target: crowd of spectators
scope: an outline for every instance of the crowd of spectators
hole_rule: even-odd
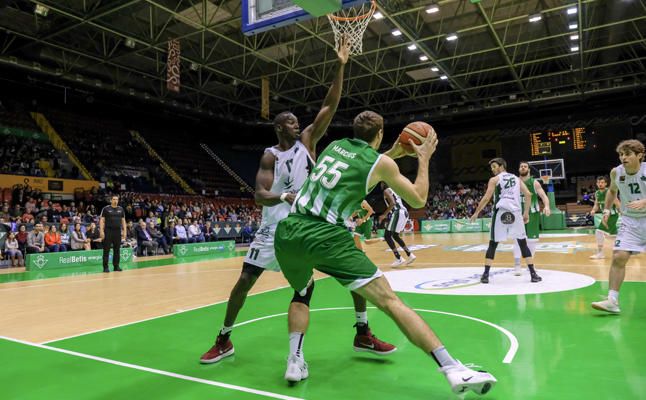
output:
[[[1,159],[0,173],[5,174],[21,175],[43,177],[48,175],[43,166],[47,164],[54,175],[51,177],[62,178],[77,178],[73,175],[79,172],[63,168],[61,164],[61,158],[59,154],[49,142],[43,142],[32,139],[19,138],[17,136],[5,135],[0,146],[0,161]]]
[[[250,242],[260,222],[261,210],[250,200],[210,198],[199,196],[159,196],[155,198],[139,193],[121,193],[120,204],[124,209],[127,223],[127,234],[126,245],[137,248],[138,255],[170,254],[174,243],[196,243],[219,240],[213,226],[218,222],[226,222],[241,229],[242,239]],[[4,253],[14,266],[21,264],[26,254],[35,253],[98,249],[103,247],[98,225],[100,209],[107,204],[110,194],[94,192],[89,201],[54,202],[44,198],[40,192],[26,185],[18,185],[13,189],[11,202],[5,201],[0,210],[0,222],[10,234],[5,242]]]
[[[481,184],[465,185],[461,184],[453,185],[447,185],[434,187],[430,192],[427,203],[427,217],[434,220],[470,218],[486,191],[486,183]],[[481,213],[481,217],[490,217],[492,212],[492,205],[490,202]]]

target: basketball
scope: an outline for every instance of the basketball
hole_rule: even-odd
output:
[[[417,145],[422,144],[425,139],[430,135],[435,135],[435,132],[431,125],[421,121],[416,121],[406,125],[400,134],[398,140],[404,149],[408,152],[412,152],[414,151],[412,147],[409,143],[409,140],[412,140]]]

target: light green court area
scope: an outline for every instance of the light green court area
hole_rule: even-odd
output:
[[[53,347],[130,364],[116,365],[0,339],[0,373],[3,383],[0,397],[4,399],[246,399],[257,398],[358,399],[455,399],[432,359],[408,343],[393,323],[378,310],[369,310],[370,325],[376,335],[397,345],[400,350],[385,359],[352,351],[354,315],[350,295],[330,278],[318,282],[312,305],[311,325],[304,344],[304,353],[310,368],[310,379],[290,388],[283,379],[288,345],[285,313],[292,294],[287,288],[249,297],[238,322],[252,321],[234,329],[232,337],[236,350],[236,355],[213,365],[199,365],[199,356],[210,347],[220,326],[226,305],[220,304],[48,344]],[[512,343],[501,331],[484,323],[450,315],[422,312],[422,317],[433,326],[453,356],[465,362],[481,365],[497,377],[500,382],[486,398],[499,399],[646,399],[646,373],[642,369],[646,362],[646,283],[624,283],[621,295],[622,316],[603,315],[590,309],[589,303],[598,299],[603,290],[599,283],[579,290],[535,295],[489,296],[447,296],[402,293],[402,297],[408,305],[418,309],[440,311],[472,317],[506,328],[518,341],[518,349],[510,363],[503,363]],[[146,372],[133,366],[154,369]],[[256,394],[240,390],[264,391]]]

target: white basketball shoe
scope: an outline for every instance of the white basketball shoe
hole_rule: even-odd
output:
[[[458,361],[457,365],[446,366],[438,369],[444,374],[452,389],[453,393],[460,395],[464,395],[470,390],[479,395],[483,395],[487,393],[493,388],[497,381],[493,375],[484,371],[475,371],[467,367]]]
[[[298,382],[302,380],[307,379],[309,375],[308,370],[308,366],[304,359],[292,354],[288,357],[287,364],[287,368],[285,374],[285,379],[290,382]]]
[[[614,314],[620,314],[620,309],[619,304],[613,300],[609,298],[601,301],[591,303],[592,308]]]

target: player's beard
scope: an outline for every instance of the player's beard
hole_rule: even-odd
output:
[[[529,171],[527,171],[527,172],[523,174],[522,172],[519,172],[520,177],[524,177],[523,178],[528,176],[529,175]]]

